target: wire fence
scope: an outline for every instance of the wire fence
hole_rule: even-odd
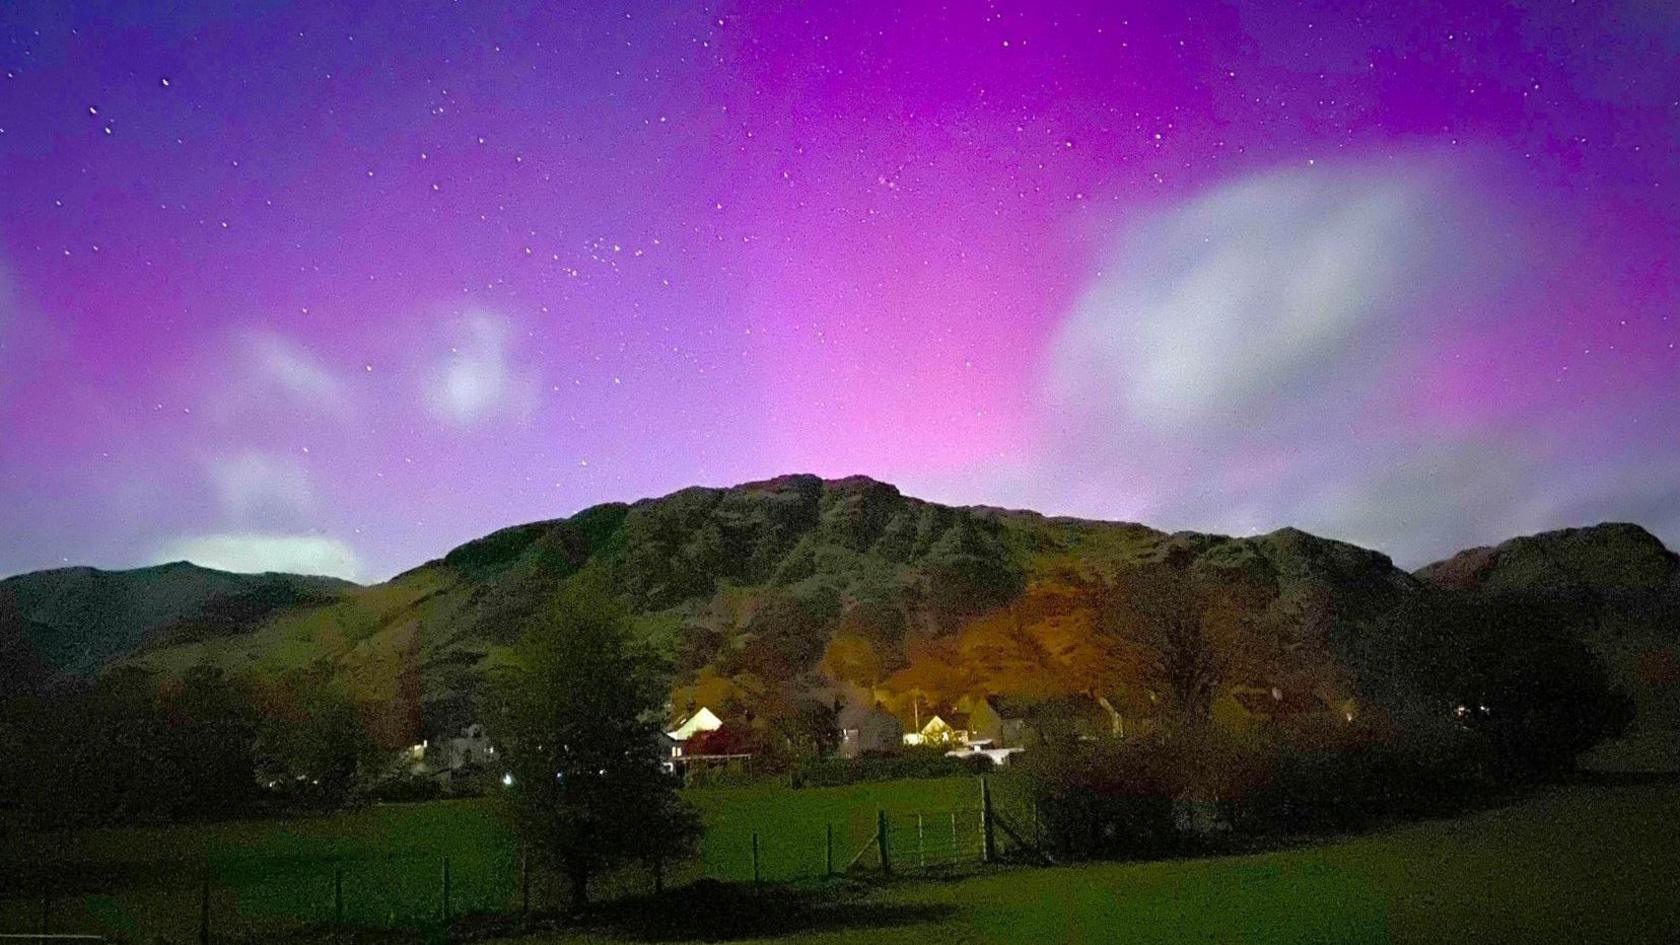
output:
[[[208,860],[147,862],[144,869],[98,875],[51,864],[0,878],[0,935],[97,935],[116,942],[195,943],[273,940],[291,933],[345,929],[441,929],[467,916],[542,915],[571,908],[569,885],[517,846],[510,844],[454,853],[412,852],[337,857],[279,856],[227,848]],[[610,900],[701,880],[764,883],[812,880],[849,873],[960,871],[1009,857],[1031,844],[1031,831],[1010,827],[983,789],[979,804],[907,813],[858,808],[835,820],[708,834],[697,858],[656,871],[646,866],[625,867],[591,882],[592,898]]]

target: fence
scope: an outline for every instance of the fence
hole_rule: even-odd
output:
[[[300,929],[436,929],[464,916],[540,914],[570,907],[566,883],[514,847],[491,844],[445,856],[429,852],[334,857],[283,855],[228,849],[210,861],[147,862],[101,875],[50,875],[50,870],[11,876],[0,890],[0,934],[101,935],[115,941],[182,943],[253,941]],[[702,879],[762,883],[817,879],[854,871],[908,873],[970,869],[1031,850],[1031,840],[993,809],[989,788],[982,779],[975,803],[910,812],[852,805],[836,817],[834,807],[809,820],[739,820],[707,832],[699,859],[669,867],[658,877],[650,868],[629,867],[592,882],[592,896],[609,899]]]

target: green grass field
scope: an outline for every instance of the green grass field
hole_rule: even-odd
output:
[[[1680,938],[1680,787],[1671,777],[1549,789],[1515,805],[1462,818],[1408,825],[1373,834],[1263,854],[1144,863],[986,870],[942,879],[904,879],[880,887],[811,882],[762,890],[763,908],[745,910],[775,921],[720,936],[758,942],[858,943],[1217,942],[1268,943],[1582,942],[1673,943]],[[452,902],[458,912],[510,910],[518,900],[515,846],[487,800],[377,807],[328,817],[168,828],[89,831],[13,844],[3,855],[9,872],[46,871],[95,891],[53,903],[54,930],[111,932],[136,941],[195,941],[200,877],[208,866],[217,934],[259,941],[274,930],[327,921],[333,912],[332,872],[342,865],[347,919],[355,924],[425,926],[438,916],[442,856],[451,857]],[[824,868],[824,824],[835,824],[837,857],[848,856],[869,836],[877,808],[908,815],[975,805],[977,782],[959,778],[795,791],[771,786],[702,789],[690,793],[709,824],[700,861],[680,878],[750,879],[752,833],[761,835],[761,870],[766,881],[812,877]],[[35,930],[40,903],[13,899],[0,910],[0,931]],[[524,938],[526,945],[561,945],[602,940],[600,934]],[[630,873],[615,879],[620,892],[644,891],[648,877]],[[537,887],[538,904],[557,902],[558,889]]]
[[[210,875],[214,924],[234,935],[255,936],[266,930],[328,921],[334,914],[334,874],[342,868],[345,917],[349,923],[379,927],[425,925],[441,913],[443,858],[449,857],[453,913],[511,911],[520,897],[517,847],[490,799],[381,806],[320,817],[168,827],[110,829],[21,837],[0,855],[7,876],[21,877],[26,891],[8,890],[0,908],[0,932],[38,930],[40,905],[34,888],[43,878],[61,890],[50,907],[53,930],[114,933],[137,939],[191,940],[196,933],[203,876]],[[878,808],[905,815],[978,805],[978,782],[967,777],[797,790],[771,785],[702,788],[688,792],[707,822],[700,858],[671,877],[674,882],[702,878],[751,881],[753,833],[760,837],[760,875],[766,882],[813,877],[825,870],[826,825],[834,825],[836,857],[841,863],[870,837]],[[629,870],[600,882],[598,896],[644,890],[652,879],[642,871]],[[556,884],[539,876],[532,893],[537,908],[564,902]]]
[[[1349,839],[1265,854],[1145,863],[1004,869],[957,879],[903,882],[878,889],[732,936],[764,945],[782,942],[815,945],[925,945],[929,943],[1162,943],[1335,943],[1598,943],[1672,945],[1680,936],[1680,785],[1668,782],[1551,789],[1517,805],[1459,819],[1420,823]],[[520,945],[571,945],[603,939],[599,935],[519,938]],[[770,900],[785,909],[779,890]]]

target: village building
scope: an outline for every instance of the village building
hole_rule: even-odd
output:
[[[409,747],[401,756],[401,764],[410,776],[435,779],[446,787],[458,786],[463,779],[471,784],[481,772],[499,762],[498,751],[481,724],[474,723],[463,728],[459,735],[437,740],[426,739]]]
[[[661,743],[667,746],[670,753],[662,765],[667,772],[679,774],[685,785],[710,783],[720,779],[738,777],[748,771],[753,755],[749,731],[738,723],[730,725],[707,707],[702,706],[691,714],[677,721],[673,728],[662,735]]]
[[[894,751],[902,742],[903,726],[897,717],[877,704],[852,703],[841,709],[836,720],[839,733],[837,752],[841,757],[856,758],[871,754]]]
[[[662,743],[668,746],[670,760],[675,761],[683,758],[686,744],[691,738],[700,733],[716,731],[723,727],[723,721],[707,707],[702,706],[694,712],[677,720],[673,727],[664,733],[667,741]]]
[[[487,736],[482,725],[475,723],[464,727],[460,735],[449,739],[446,743],[444,766],[452,770],[487,765],[496,761],[496,749]]]
[[[1024,712],[1016,711],[1017,707],[995,697],[983,696],[970,696],[958,700],[955,708],[966,714],[968,735],[965,741],[984,740],[997,748],[1021,746],[1025,737],[1026,725]],[[1011,710],[1010,714],[1005,714],[1005,709]]]
[[[945,746],[965,744],[970,736],[968,713],[958,712],[954,707],[930,708],[925,711],[913,707],[911,724],[902,736],[902,743],[907,746]]]

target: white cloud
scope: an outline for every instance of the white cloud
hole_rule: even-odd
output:
[[[264,393],[280,395],[293,404],[338,417],[347,417],[351,412],[350,386],[312,352],[287,337],[271,331],[255,331],[246,336],[244,341],[257,385]]]
[[[214,457],[207,462],[207,476],[222,513],[234,521],[289,520],[307,517],[316,507],[314,491],[307,470],[294,458],[253,450],[234,455]]]
[[[360,576],[361,564],[354,550],[343,542],[322,536],[251,533],[225,533],[182,537],[166,543],[154,557],[155,564],[185,560],[204,567],[243,573],[274,571],[331,576],[354,581]]]
[[[1430,412],[1455,393],[1432,389],[1428,367],[1458,339],[1485,339],[1483,317],[1512,310],[1510,275],[1526,246],[1524,229],[1501,220],[1475,190],[1418,163],[1393,162],[1324,175],[1304,170],[1267,173],[1231,183],[1132,226],[1053,337],[1047,353],[1041,439],[1020,460],[925,484],[931,498],[1024,506],[1061,514],[1140,521],[1160,528],[1249,533],[1290,525],[1381,549],[1411,568],[1467,546],[1551,528],[1615,519],[1638,520],[1669,539],[1680,531],[1672,480],[1653,475],[1672,448],[1631,449],[1665,426],[1662,415],[1622,416],[1614,405],[1573,406],[1550,422],[1513,425],[1505,414],[1466,424],[1458,411]]]
[[[1118,411],[1125,420],[1157,429],[1224,428],[1262,420],[1304,386],[1360,378],[1359,368],[1381,359],[1387,335],[1378,329],[1404,311],[1428,282],[1418,277],[1442,249],[1438,185],[1418,175],[1387,174],[1367,177],[1312,171],[1287,171],[1261,175],[1222,187],[1136,227],[1063,325],[1053,345],[1048,394],[1059,407],[1107,424]]]
[[[496,316],[481,312],[470,315],[458,327],[459,338],[437,365],[428,382],[427,398],[434,415],[447,422],[462,426],[498,416],[517,416],[529,411],[535,404],[538,381],[535,372],[517,365],[510,349],[512,329],[506,321]]]

